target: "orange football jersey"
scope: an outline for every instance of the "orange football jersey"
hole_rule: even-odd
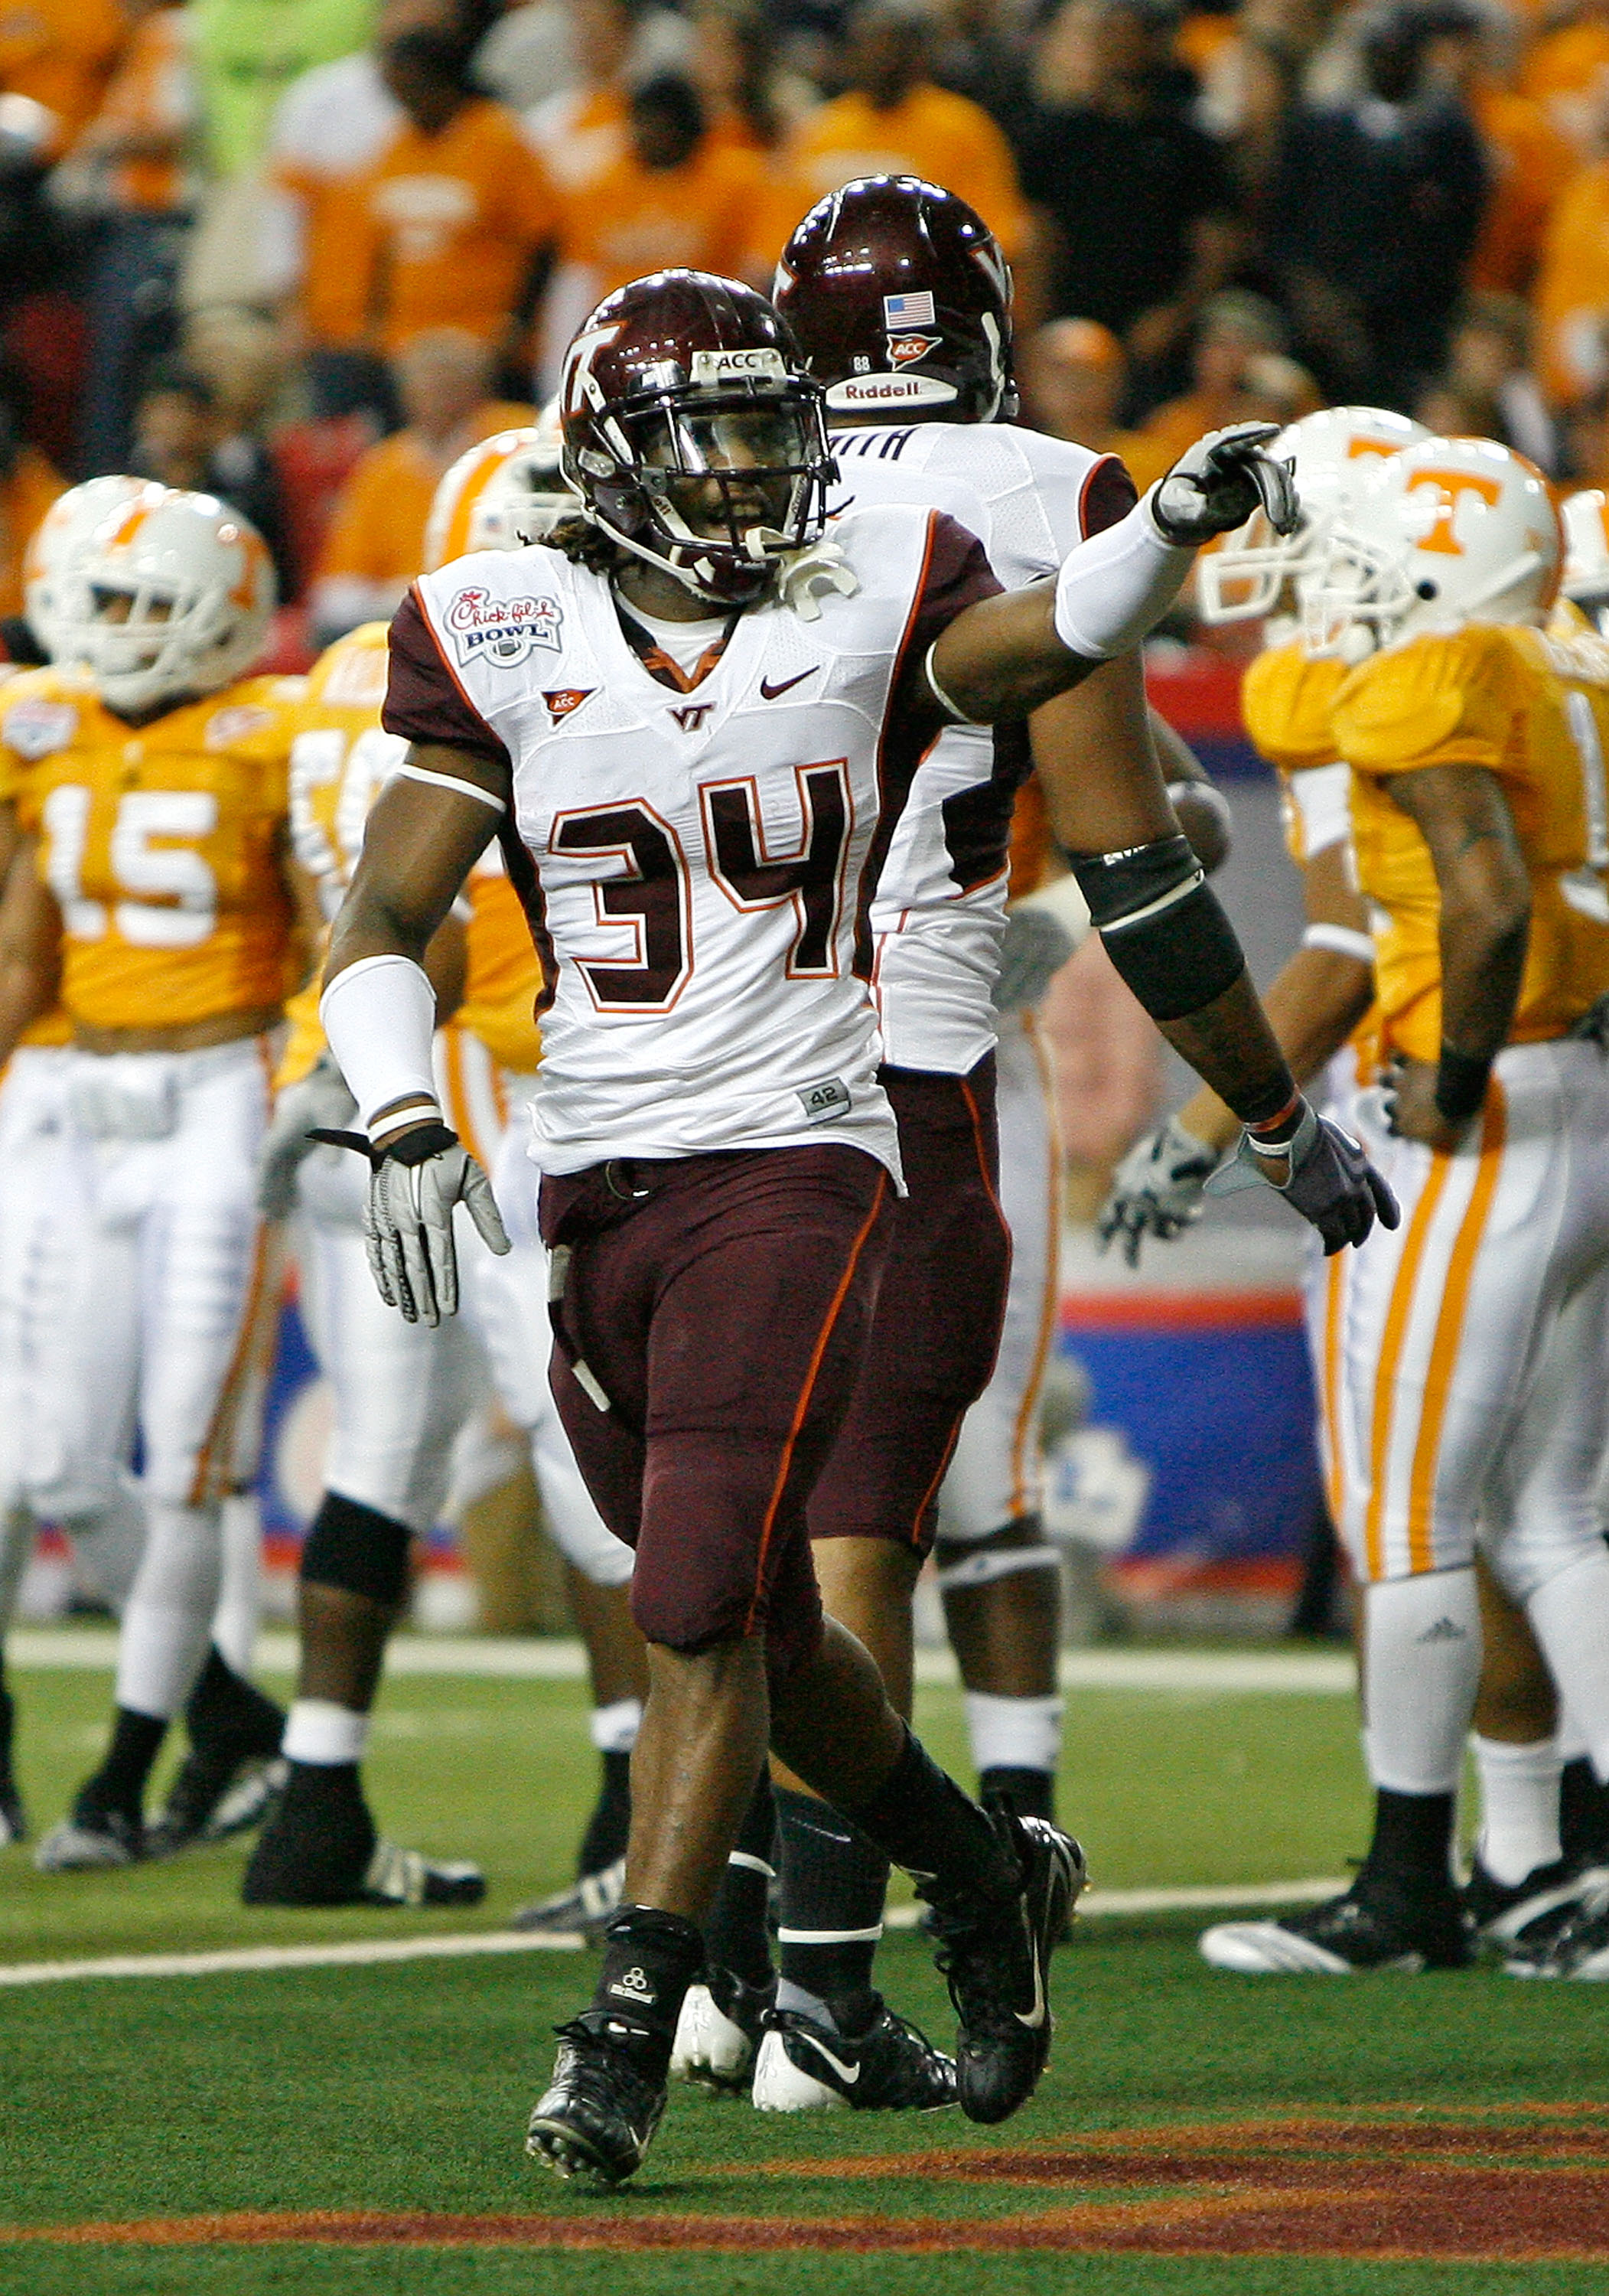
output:
[[[1524,627],[1473,626],[1449,636],[1425,636],[1376,656],[1344,680],[1331,718],[1337,747],[1353,768],[1352,819],[1360,887],[1374,910],[1377,980],[1386,1041],[1416,1059],[1435,1061],[1442,1038],[1439,890],[1428,849],[1417,827],[1391,798],[1395,775],[1437,766],[1477,766],[1497,777],[1508,801],[1532,885],[1532,911],[1527,960],[1509,1040],[1529,1042],[1562,1036],[1609,989],[1609,806],[1604,765],[1609,748],[1609,644],[1591,635],[1571,636]]]
[[[18,1039],[19,1048],[40,1046],[54,1047],[71,1042],[72,1022],[58,1004],[29,1026]],[[0,807],[14,807],[21,780],[20,762],[0,747]],[[0,673],[0,685],[13,683],[18,673]]]
[[[280,864],[287,804],[287,763],[301,680],[249,678],[135,728],[110,713],[83,677],[47,668],[12,680],[0,696],[0,753],[16,774],[19,824],[37,840],[39,873],[61,908],[63,931],[61,1003],[76,1025],[117,1030],[172,1026],[280,1004],[289,985],[293,916]]]

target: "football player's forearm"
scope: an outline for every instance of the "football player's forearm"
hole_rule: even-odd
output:
[[[1314,949],[1301,949],[1292,957],[1262,997],[1263,1011],[1298,1086],[1305,1087],[1339,1052],[1368,1008],[1373,994],[1373,969],[1340,955]],[[1240,1128],[1238,1119],[1216,1092],[1204,1088],[1181,1110],[1178,1121],[1192,1136],[1220,1150],[1228,1151]]]
[[[1524,972],[1530,926],[1529,898],[1522,907],[1512,899],[1497,907],[1477,891],[1473,898],[1443,887],[1441,927],[1443,1045],[1468,1059],[1492,1060],[1507,1041]]]
[[[495,827],[495,814],[477,797],[399,778],[386,786],[366,818],[363,852],[340,910],[334,922],[324,979],[327,988],[343,969],[367,957],[402,955],[423,966],[429,945],[446,920],[461,885]]]
[[[1294,1097],[1297,1085],[1247,972],[1244,972],[1208,1004],[1188,1014],[1158,1022],[1162,1034],[1232,1114],[1235,1124],[1267,1121]]]

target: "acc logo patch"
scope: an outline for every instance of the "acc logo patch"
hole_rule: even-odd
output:
[[[72,704],[50,702],[41,699],[29,699],[15,704],[0,721],[0,735],[15,752],[30,760],[37,760],[68,747],[75,736],[78,723],[78,710]]]
[[[888,351],[891,361],[896,371],[924,358],[939,347],[938,340],[918,333],[889,337]]]
[[[536,647],[559,651],[562,609],[555,599],[544,595],[495,599],[485,587],[474,586],[457,591],[447,608],[444,623],[461,666],[482,660],[508,668],[525,660]]]
[[[579,709],[596,689],[569,689],[544,691],[541,696],[549,712],[551,722],[555,725]]]

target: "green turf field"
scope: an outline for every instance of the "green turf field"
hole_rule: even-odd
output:
[[[1609,1996],[1596,1987],[1520,1986],[1492,1973],[1416,1980],[1238,1980],[1208,1971],[1194,1952],[1195,1918],[1089,1921],[1056,1967],[1058,2048],[1039,2096],[1005,2129],[836,2115],[784,2121],[681,2091],[637,2185],[609,2201],[570,2191],[520,2157],[522,2119],[551,2060],[549,2030],[589,1988],[589,1960],[560,1954],[0,1988],[6,2088],[0,2152],[0,2288],[8,2296],[228,2296],[261,2291],[421,2296],[646,2296],[651,2292],[973,2296],[1078,2289],[1101,2296],[1372,2296],[1380,2292],[1600,2292],[1609,2276],[1609,2105],[1601,2106]],[[45,1879],[15,1849],[0,1854],[0,1962],[479,1927],[563,1876],[591,1779],[584,1709],[574,1685],[412,1677],[391,1685],[370,1772],[377,1805],[400,1839],[486,1861],[492,1894],[481,1915],[247,1914],[234,1900],[242,1852],[228,1849],[125,1875]],[[1249,1882],[1339,1871],[1362,1844],[1364,1805],[1350,1700],[1083,1692],[1070,1699],[1068,1816],[1088,1837],[1097,1882],[1110,1887]],[[50,1822],[95,1754],[109,1685],[104,1675],[18,1671],[25,1784],[37,1825]],[[885,1947],[885,1986],[899,2006],[943,2034],[949,2012],[919,1939],[903,1933]],[[921,1723],[937,1751],[960,1763],[958,1701],[925,1693]]]

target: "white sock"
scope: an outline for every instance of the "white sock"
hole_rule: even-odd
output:
[[[287,1759],[312,1766],[342,1766],[360,1762],[366,1748],[372,1718],[329,1700],[298,1698],[290,1704],[281,1750]]]
[[[805,2017],[834,2032],[838,2030],[834,2014],[827,2002],[786,1978],[779,1978],[776,2006],[780,2011]]]
[[[1599,1783],[1609,1782],[1609,1548],[1596,1541],[1592,1549],[1532,1594],[1525,1605],[1528,1617],[1573,1727],[1580,1733]]]
[[[1558,1721],[1554,1741],[1562,1766],[1588,1756],[1589,1750],[1586,1736],[1577,1725],[1564,1701],[1560,1698]]]
[[[630,1752],[634,1748],[642,1717],[642,1701],[631,1698],[592,1708],[590,1721],[592,1742],[600,1753]]]
[[[1498,1742],[1473,1733],[1470,1740],[1481,1786],[1482,1819],[1476,1850],[1482,1866],[1497,1882],[1509,1887],[1523,1882],[1531,1872],[1555,1863],[1562,1855],[1559,1830],[1559,1781],[1562,1764],[1556,1738],[1522,1744]]]
[[[1376,1787],[1416,1796],[1456,1792],[1478,1686],[1482,1647],[1475,1577],[1473,1566],[1369,1585],[1365,1595],[1365,1741],[1370,1779]]]
[[[964,1703],[974,1765],[978,1771],[1003,1767],[1034,1769],[1053,1774],[1059,1759],[1064,1702],[1059,1695],[1024,1698],[967,1692]]]
[[[182,1707],[200,1672],[208,1650],[222,1574],[221,1510],[216,1504],[192,1508],[147,1499],[148,1534],[143,1555],[125,1609],[119,1641],[116,1697],[118,1705],[149,1716],[168,1719]]]
[[[220,1598],[212,1625],[212,1639],[230,1667],[239,1675],[249,1678],[259,1620],[261,1523],[260,1505],[256,1492],[243,1492],[226,1496],[222,1504],[223,1572]]]

